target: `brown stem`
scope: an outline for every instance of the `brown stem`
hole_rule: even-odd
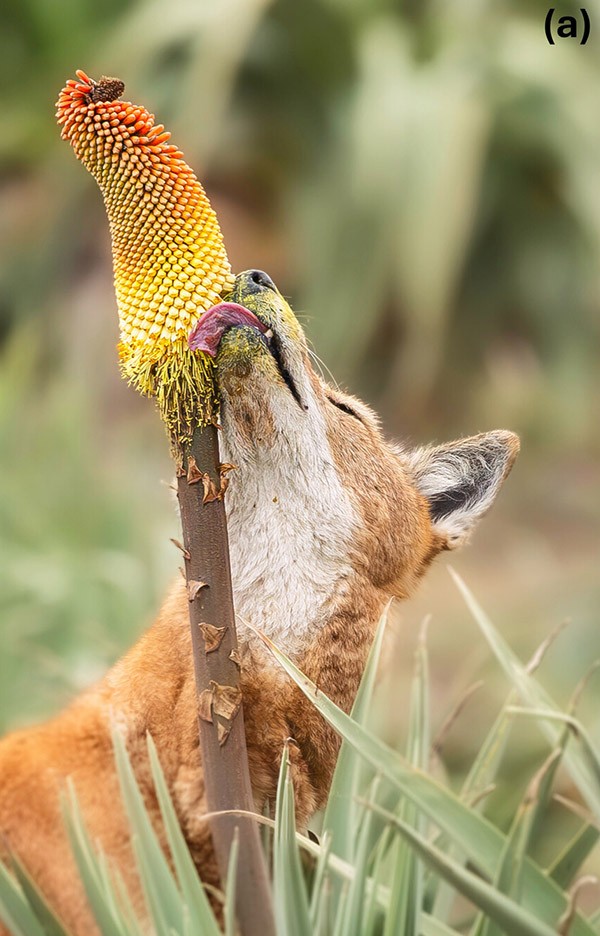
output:
[[[200,744],[208,812],[254,809],[249,773],[241,698],[236,635],[225,510],[222,489],[217,430],[214,426],[196,429],[183,454],[183,473],[178,479],[178,495],[181,514],[196,683],[199,701]],[[211,819],[210,824],[221,880],[226,881],[229,855],[235,829],[239,827],[239,846],[236,888],[236,912],[242,936],[274,936],[275,932],[269,881],[257,823],[250,818],[228,815]]]

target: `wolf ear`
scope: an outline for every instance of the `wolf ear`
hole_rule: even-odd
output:
[[[408,453],[408,460],[417,487],[428,500],[434,529],[446,542],[447,548],[455,548],[466,541],[479,520],[491,506],[519,451],[519,439],[513,432],[499,430],[463,439],[437,447],[427,447]]]

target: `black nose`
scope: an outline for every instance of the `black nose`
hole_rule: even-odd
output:
[[[239,275],[238,280],[242,281],[244,291],[251,293],[255,293],[267,289],[277,292],[276,286],[271,278],[265,272],[258,270],[249,270]]]

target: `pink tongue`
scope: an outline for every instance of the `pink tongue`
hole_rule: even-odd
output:
[[[249,310],[243,306],[232,302],[223,302],[214,306],[202,314],[199,321],[188,338],[189,349],[203,351],[212,357],[216,356],[221,339],[225,330],[231,326],[246,325],[257,327],[264,334],[267,330],[266,326]]]

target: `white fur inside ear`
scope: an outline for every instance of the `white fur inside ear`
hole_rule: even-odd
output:
[[[519,441],[515,433],[500,430],[482,434],[437,447],[421,448],[407,454],[416,485],[429,502],[433,526],[436,531],[445,537],[449,548],[455,548],[466,541],[479,520],[491,506],[518,453]]]

